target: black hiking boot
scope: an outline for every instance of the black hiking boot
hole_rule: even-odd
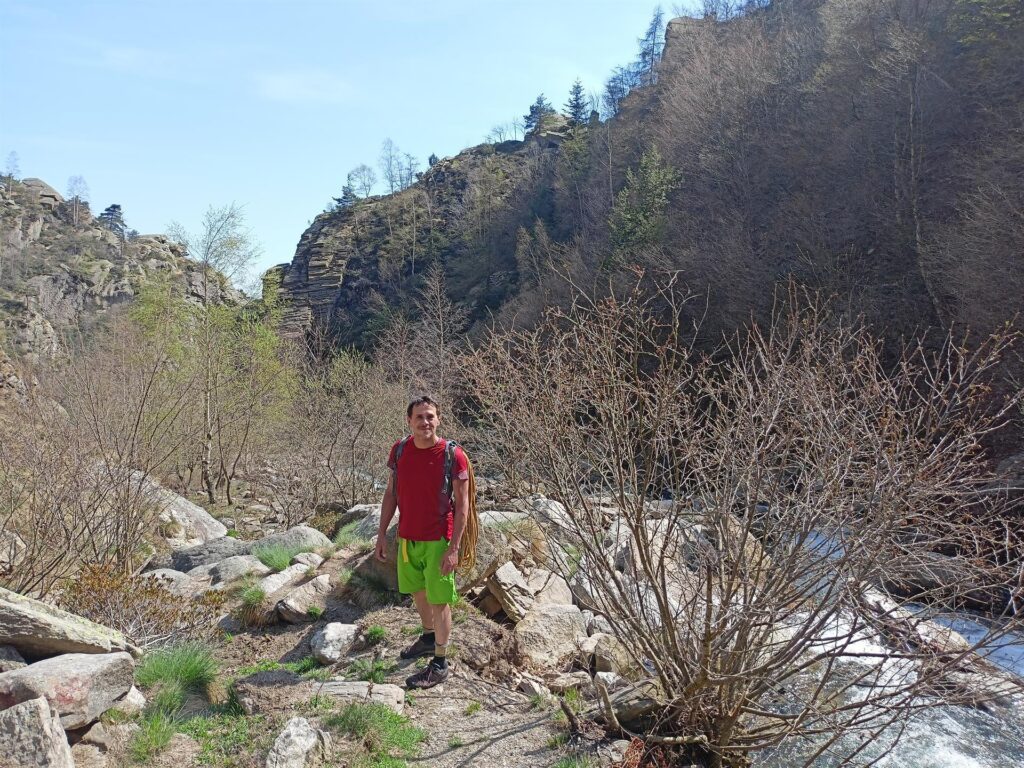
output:
[[[421,635],[417,640],[408,647],[402,650],[399,655],[401,659],[405,660],[417,658],[425,656],[432,656],[435,651],[435,642],[433,634],[429,636]]]
[[[428,689],[445,682],[448,678],[450,673],[450,668],[447,664],[443,667],[433,660],[422,670],[406,679],[406,685],[408,688],[421,689]]]

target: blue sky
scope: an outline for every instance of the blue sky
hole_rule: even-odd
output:
[[[38,176],[64,193],[69,175],[85,176],[94,214],[113,201],[122,204],[128,225],[144,233],[161,232],[175,219],[193,230],[209,204],[244,203],[252,232],[263,248],[259,270],[290,259],[303,229],[339,190],[349,169],[362,162],[375,166],[385,137],[424,162],[429,154],[450,155],[482,141],[492,126],[521,116],[540,91],[559,106],[577,75],[588,90],[599,90],[609,70],[632,59],[656,0],[566,0],[393,2],[353,0],[142,0],[115,2],[52,0],[0,0],[0,165],[12,150],[18,153],[22,176]]]

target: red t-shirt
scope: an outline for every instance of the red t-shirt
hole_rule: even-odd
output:
[[[411,437],[406,441],[400,460],[396,466],[395,457],[400,440],[391,449],[388,460],[388,466],[396,475],[399,515],[398,534],[401,538],[413,541],[435,541],[452,538],[454,519],[454,500],[450,501],[443,493],[445,449],[448,441],[440,438],[432,448],[418,449]],[[461,447],[457,447],[454,456],[453,477],[463,480],[468,479],[468,461]]]

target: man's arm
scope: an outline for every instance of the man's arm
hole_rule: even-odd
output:
[[[469,508],[469,481],[453,477],[453,483],[454,513],[452,538],[441,564],[441,575],[446,575],[456,569],[458,564],[460,542],[465,529]]]
[[[382,500],[381,517],[375,548],[375,555],[376,559],[383,562],[385,558],[386,533],[397,508],[397,498],[394,485],[395,473],[391,472]]]

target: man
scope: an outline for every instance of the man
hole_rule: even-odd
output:
[[[433,655],[425,669],[407,679],[408,687],[429,688],[446,681],[449,675],[447,656],[452,624],[451,606],[457,601],[455,571],[458,564],[460,541],[465,531],[469,502],[469,470],[467,457],[460,447],[454,450],[451,477],[451,498],[445,491],[445,463],[447,444],[437,433],[440,422],[440,408],[433,399],[423,396],[408,404],[407,421],[411,437],[398,442],[392,447],[388,461],[391,474],[382,502],[381,519],[375,549],[376,559],[385,561],[386,532],[397,508],[399,512],[397,569],[400,592],[412,595],[423,629],[422,635],[399,655],[404,659]]]

